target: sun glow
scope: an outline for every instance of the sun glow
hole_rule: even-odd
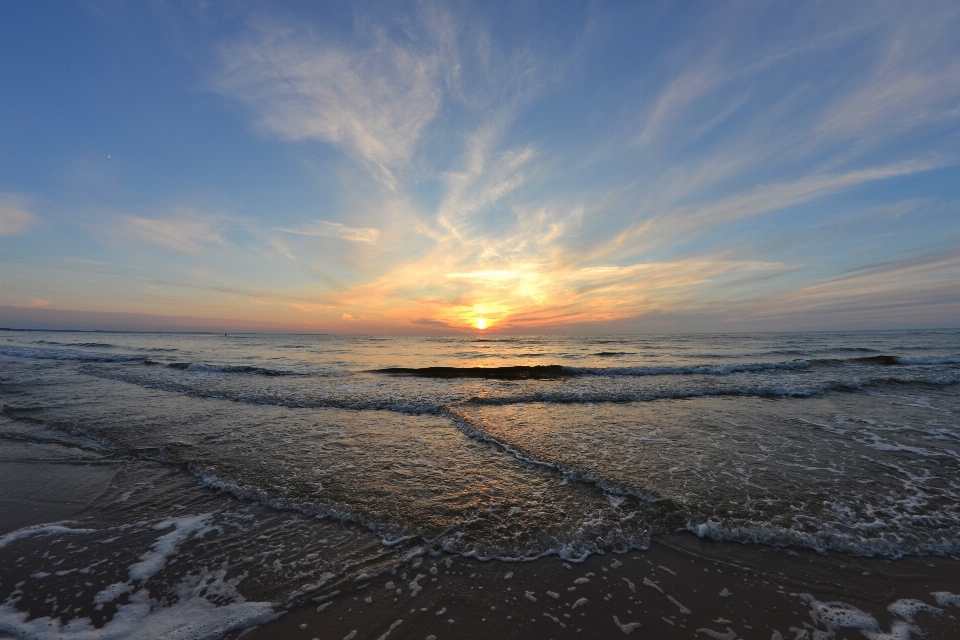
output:
[[[475,324],[477,329],[482,330],[486,329],[487,327],[487,320],[484,318],[477,318]]]

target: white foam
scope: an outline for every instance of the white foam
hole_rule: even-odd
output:
[[[681,615],[689,615],[693,612],[689,609],[683,605],[672,596],[667,595],[668,600],[676,606],[677,606],[680,611]]]
[[[737,635],[733,630],[728,627],[727,632],[723,633],[718,632],[711,629],[703,628],[697,629],[695,633],[699,634],[702,633],[716,640],[737,640]]]
[[[646,577],[644,577],[643,584],[650,587],[655,589],[661,593],[664,593],[663,589],[657,584]]]
[[[317,581],[310,584],[307,584],[294,591],[287,597],[287,601],[292,601],[302,596],[318,591],[331,579],[335,577],[335,574],[328,572],[324,572],[319,577]]]
[[[269,622],[277,617],[272,604],[267,602],[247,602],[216,574],[202,574],[189,582],[181,583],[176,590],[177,600],[173,605],[165,606],[150,597],[146,589],[135,591],[127,604],[119,605],[112,619],[101,628],[97,629],[89,618],[77,618],[63,624],[59,617],[40,617],[28,620],[29,612],[16,610],[9,600],[0,606],[0,632],[33,640],[118,640],[132,638],[163,638],[167,640],[217,640],[227,634]],[[217,596],[229,592],[234,602],[221,606],[216,605],[199,594],[215,585],[219,587]],[[208,584],[212,578],[214,585]]]
[[[123,594],[131,591],[132,587],[129,583],[121,582],[117,582],[105,588],[96,594],[93,600],[94,604],[103,604],[114,601]]]
[[[887,610],[909,622],[912,622],[917,613],[923,612],[938,613],[942,613],[941,609],[932,606],[922,601],[914,599],[899,599],[888,606]]]
[[[821,602],[817,600],[810,594],[800,594],[801,598],[807,602],[811,609],[810,613],[815,622],[820,623],[833,631],[843,628],[862,630],[878,630],[878,624],[875,618],[853,606],[842,602]]]
[[[408,587],[411,592],[411,596],[414,597],[424,588],[418,584],[419,580],[420,580],[426,577],[424,574],[418,574],[413,580],[409,582]]]
[[[180,544],[194,534],[204,529],[213,514],[204,514],[195,516],[167,519],[154,526],[153,530],[162,530],[174,526],[174,531],[161,537],[155,542],[150,551],[140,556],[140,562],[130,566],[128,570],[130,580],[144,582],[161,570],[169,557],[176,553]]]
[[[861,630],[861,633],[869,640],[910,640],[913,631],[920,631],[915,627],[906,621],[893,621],[890,632],[885,632],[881,630]]]
[[[56,523],[36,525],[23,528],[4,535],[0,539],[0,549],[14,541],[34,535],[76,534],[77,535],[93,534],[96,530],[92,529],[75,529],[64,526],[60,522]]]
[[[939,606],[951,606],[960,607],[960,595],[945,591],[931,593]]]
[[[621,623],[617,616],[614,614],[613,619],[615,623],[620,629],[624,634],[629,635],[637,628],[638,628],[642,625],[639,622]]]
[[[384,640],[397,628],[401,625],[403,621],[402,619],[399,619],[392,623],[387,631],[378,638],[378,640]]]

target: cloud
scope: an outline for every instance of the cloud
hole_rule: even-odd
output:
[[[702,97],[719,84],[720,80],[716,69],[703,68],[688,72],[682,74],[671,82],[658,98],[647,120],[643,130],[636,138],[636,143],[640,145],[647,145],[665,131],[669,131],[669,126],[677,121],[688,107],[698,98]]]
[[[211,245],[226,245],[220,230],[224,220],[217,218],[211,218],[182,210],[169,218],[151,218],[128,215],[121,217],[119,224],[113,232],[126,240],[134,240],[179,253],[191,255],[200,255]]]
[[[871,43],[876,52],[876,63],[868,72],[854,79],[849,90],[842,93],[822,112],[817,133],[830,140],[858,137],[865,140],[890,138],[907,130],[924,124],[958,118],[957,104],[960,99],[960,59],[948,53],[945,44],[955,38],[960,24],[960,12],[954,3],[947,11],[930,11],[916,7],[903,12],[896,21],[882,30],[883,36]]]
[[[669,214],[670,224],[682,220],[685,228],[694,226],[702,229],[706,225],[716,225],[730,222],[814,200],[861,184],[916,174],[958,164],[957,158],[934,158],[930,159],[914,159],[891,165],[873,167],[834,174],[810,175],[792,182],[765,185],[701,206],[675,210]]]
[[[416,319],[410,320],[410,323],[417,325],[438,328],[443,328],[447,329],[452,328],[449,324],[441,321],[425,318],[418,318]]]
[[[310,236],[320,237],[337,238],[350,241],[371,244],[375,244],[380,236],[380,230],[373,228],[360,228],[347,226],[339,223],[324,221],[318,221],[309,225],[297,229],[287,228],[274,228],[275,230],[287,233]]]
[[[219,91],[250,105],[258,115],[261,129],[289,141],[318,140],[339,145],[369,164],[386,172],[391,181],[390,169],[409,160],[425,126],[436,114],[441,98],[438,55],[390,40],[382,31],[375,32],[366,48],[357,50],[338,45],[315,34],[290,28],[265,28],[249,40],[224,46],[221,51],[222,69],[214,84]]]
[[[838,309],[849,308],[856,305],[862,307],[892,305],[904,303],[931,302],[958,298],[956,286],[960,279],[960,249],[936,254],[889,261],[863,268],[813,284],[803,286],[785,296],[779,296],[775,304],[762,304],[763,314],[778,315],[797,310]]]
[[[36,222],[35,216],[28,211],[19,203],[15,201],[4,202],[0,199],[0,236],[15,235],[23,233]]]

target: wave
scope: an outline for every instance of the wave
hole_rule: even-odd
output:
[[[756,363],[721,365],[661,366],[651,367],[647,366],[594,368],[588,367],[563,367],[564,372],[570,375],[621,376],[691,375],[728,375],[736,373],[744,373],[783,370],[809,369],[810,363],[804,360],[796,360],[789,362],[768,363],[764,362]]]
[[[899,357],[898,359],[900,364],[905,365],[953,365],[960,364],[960,356],[955,356],[918,358],[913,358]]]
[[[465,401],[466,404],[483,405],[502,405],[546,402],[545,403],[573,404],[651,402],[655,401],[704,397],[719,397],[804,398],[823,395],[828,392],[857,392],[869,387],[883,384],[948,386],[960,383],[960,376],[938,376],[919,378],[903,378],[891,376],[858,380],[828,382],[818,385],[771,385],[669,390],[609,392],[605,391],[562,391],[540,392],[510,396],[475,396]]]
[[[42,340],[33,341],[32,344],[44,344],[58,346],[69,346],[91,348],[114,348],[117,346],[109,343],[87,342],[65,342],[49,341],[41,339]]]
[[[691,532],[701,538],[707,538],[717,542],[737,542],[743,544],[760,544],[779,547],[807,548],[823,554],[833,551],[848,553],[854,556],[900,558],[909,555],[925,556],[929,555],[947,556],[960,553],[960,538],[947,536],[921,538],[914,532],[900,532],[896,534],[878,535],[869,529],[876,526],[876,522],[852,523],[850,531],[840,530],[835,522],[825,522],[822,530],[813,533],[775,525],[768,522],[726,522],[713,517],[704,519],[694,518],[678,529]]]
[[[208,387],[209,380],[145,375],[140,371],[107,370],[90,367],[83,372],[99,377],[118,380],[144,387],[197,397],[218,398],[234,402],[314,409],[329,408],[356,410],[383,410],[414,415],[432,415],[443,413],[447,407],[487,405],[493,406],[538,403],[578,404],[607,403],[631,403],[709,397],[807,398],[829,393],[853,393],[878,385],[924,385],[947,386],[960,383],[960,375],[884,376],[788,383],[743,384],[716,386],[690,385],[678,388],[645,388],[611,389],[609,385],[588,387],[572,383],[553,385],[548,389],[537,391],[536,386],[504,387],[494,395],[468,395],[473,390],[452,388],[445,393],[408,395],[402,390],[385,386],[375,393],[364,385],[352,389],[344,386],[329,389],[313,388],[306,394],[302,388],[255,389],[218,384]]]
[[[184,370],[192,372],[227,373],[252,374],[274,377],[280,376],[301,375],[307,375],[299,372],[284,370],[278,370],[255,366],[241,365],[210,365],[198,363],[187,363],[177,362],[168,364],[167,367],[174,369]]]
[[[482,422],[459,410],[449,409],[446,414],[464,435],[479,442],[493,444],[522,462],[552,469],[562,474],[568,481],[592,484],[612,497],[632,496],[657,514],[651,524],[656,531],[686,530],[702,538],[709,538],[718,542],[731,541],[786,547],[791,546],[811,549],[823,554],[833,551],[845,552],[856,556],[900,558],[906,555],[952,555],[960,552],[960,537],[953,535],[932,535],[924,537],[922,531],[914,531],[909,528],[899,531],[897,535],[877,535],[876,522],[872,517],[866,521],[822,521],[820,531],[808,532],[776,525],[768,521],[752,521],[739,518],[719,518],[694,505],[683,504],[653,493],[627,489],[605,478],[593,475],[557,462],[542,459],[517,446],[504,442],[488,433]],[[940,514],[948,531],[955,522],[954,516]]]
[[[909,357],[890,355],[878,355],[843,359],[819,359],[811,360],[813,364],[833,366],[847,364],[851,364],[886,366],[914,366],[919,365],[923,366],[954,365],[960,364],[960,356],[949,356]]]
[[[396,367],[372,370],[371,373],[436,378],[477,378],[511,380],[537,379],[554,380],[567,377],[588,376],[645,376],[668,375],[727,375],[735,373],[806,369],[811,365],[802,359],[790,362],[778,363],[758,363],[703,366],[613,367],[576,367],[560,365],[551,365],[488,367],[436,367],[410,368]]]
[[[594,391],[580,392],[576,391],[542,392],[509,396],[475,396],[466,400],[464,404],[498,406],[502,405],[536,403],[578,404],[651,402],[659,400],[670,400],[702,397],[745,396],[776,398],[802,398],[822,395],[828,391],[856,391],[860,389],[860,385],[838,383],[833,385],[803,387],[799,386],[772,386],[674,390],[608,392],[604,391]]]
[[[155,366],[164,364],[142,355],[93,353],[67,349],[59,349],[19,347],[0,347],[0,355],[28,359],[71,361],[86,363],[135,363],[150,366]],[[200,363],[177,362],[166,364],[169,368],[195,372],[253,374],[273,377],[278,376],[307,375],[301,372],[285,370],[277,370],[264,367],[241,365],[209,365]],[[151,349],[148,351],[170,351],[166,349]],[[86,346],[94,346],[93,342]]]
[[[94,362],[108,363],[113,362],[146,362],[145,357],[140,355],[124,354],[112,354],[92,353],[67,349],[39,349],[24,347],[14,347],[0,347],[0,355],[28,359],[44,359],[65,361]]]

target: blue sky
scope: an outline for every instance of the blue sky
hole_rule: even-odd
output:
[[[655,332],[960,326],[960,37],[960,5],[955,2],[347,3],[7,2],[0,9],[0,325],[74,328],[191,328],[397,333],[473,330],[481,320],[492,330],[515,332]]]

